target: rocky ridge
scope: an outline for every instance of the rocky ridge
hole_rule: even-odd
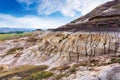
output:
[[[38,35],[31,38],[27,38],[16,39],[5,41],[5,42],[0,44],[0,51],[1,49],[0,56],[1,56],[0,63],[2,64],[6,64],[13,67],[14,66],[22,65],[27,64],[34,64],[49,63],[49,65],[54,64],[67,64],[73,62],[77,62],[81,61],[81,58],[84,57],[92,57],[99,56],[107,54],[120,54],[120,47],[119,49],[120,44],[119,33],[108,33],[104,32],[96,33],[82,33],[78,32],[74,33],[68,32],[42,32]],[[114,37],[115,36],[117,37]]]
[[[73,32],[80,31],[90,31],[88,32],[93,31],[118,31],[119,33],[120,29],[119,30],[120,26],[120,1],[118,0],[115,0],[108,2],[99,6],[93,10],[89,13],[84,16],[81,17],[73,21],[72,22],[62,26],[52,31],[69,31]]]

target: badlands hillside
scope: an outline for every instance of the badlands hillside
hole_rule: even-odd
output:
[[[73,21],[72,22],[58,28],[53,31],[70,31],[74,32],[79,31],[117,31],[119,32],[120,31],[119,27],[120,29],[120,0],[115,0],[108,2],[97,7],[89,13],[88,14],[77,19]]]
[[[86,15],[79,18],[72,22],[58,28],[54,30],[48,31],[36,31],[30,36],[26,36],[18,38],[16,38],[8,40],[0,41],[0,80],[120,80],[120,32],[119,34],[120,28],[119,30],[120,24],[120,1],[118,0],[114,0],[110,2],[108,2],[99,6],[95,9]]]

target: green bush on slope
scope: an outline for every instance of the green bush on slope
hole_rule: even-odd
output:
[[[52,74],[54,73],[47,71],[41,71],[43,72],[38,72],[31,75],[24,79],[25,80],[40,80],[48,78],[54,75]]]

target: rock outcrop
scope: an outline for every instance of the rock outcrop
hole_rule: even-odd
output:
[[[119,78],[120,72],[120,65],[119,64],[115,64],[113,65],[103,66],[94,68],[93,70],[77,71],[75,74],[76,77],[79,77],[75,79],[70,79],[71,80],[120,80],[120,76]],[[67,79],[65,80],[69,80],[70,77]]]
[[[32,64],[38,64],[57,65],[61,65],[68,64],[74,62],[78,62],[82,61],[82,58],[87,57],[92,57],[104,55],[109,54],[119,55],[120,53],[120,43],[119,33],[108,33],[104,32],[94,33],[83,32],[85,33],[78,32],[74,33],[70,32],[51,32],[47,31],[49,32],[38,33],[40,34],[35,33],[35,36],[26,38],[22,38],[18,39],[8,40],[3,43],[0,44],[0,51],[1,49],[0,56],[0,64],[3,65],[8,65],[12,67],[21,65]]]

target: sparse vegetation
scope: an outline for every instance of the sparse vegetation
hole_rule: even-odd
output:
[[[120,63],[120,58],[112,58],[111,63]]]
[[[37,66],[33,65],[22,65],[24,66],[20,66],[15,68],[8,71],[2,72],[0,74],[0,79],[4,79],[7,80],[7,79],[17,75],[18,76],[24,78],[30,76],[32,74],[37,72],[46,70],[48,67],[47,65],[41,65]]]
[[[0,41],[9,40],[10,39],[23,37],[28,36],[32,36],[33,34],[29,32],[27,33],[18,33],[20,34],[15,33],[5,34],[0,34]]]
[[[41,71],[43,72],[38,72],[31,75],[24,79],[25,80],[40,80],[49,78],[49,77],[53,76],[53,73],[49,71]]]

